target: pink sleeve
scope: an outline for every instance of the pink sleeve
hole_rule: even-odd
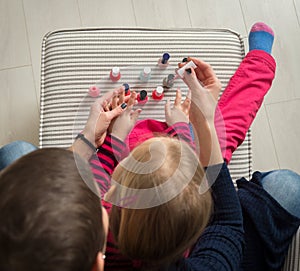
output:
[[[98,183],[101,193],[101,198],[107,192],[110,187],[111,183],[111,175],[113,171],[118,164],[121,159],[122,154],[125,152],[126,146],[124,143],[115,137],[110,135],[107,135],[104,142],[98,150],[97,155],[93,157],[90,161],[90,165],[96,181]]]
[[[184,122],[178,122],[171,126],[166,129],[166,133],[171,137],[177,136],[179,139],[184,140],[194,151],[195,149],[195,144],[191,136],[191,134],[189,124],[188,124]]]

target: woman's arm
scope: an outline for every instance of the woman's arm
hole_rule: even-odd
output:
[[[196,70],[191,68],[185,71],[183,80],[188,86],[191,92],[191,103],[189,117],[194,129],[196,137],[196,145],[200,147],[199,159],[203,166],[207,166],[222,163],[223,159],[215,126],[215,113],[217,106],[217,101],[216,99],[218,86],[211,83],[213,87],[209,88],[203,87],[198,78],[200,74],[209,74],[213,70],[206,71],[206,69],[202,72],[203,67],[195,60],[197,66]],[[210,81],[217,80],[213,77]]]
[[[213,182],[212,189],[212,193],[214,201],[214,210],[212,222],[208,226],[198,240],[191,252],[188,258],[181,262],[192,270],[210,271],[214,270],[223,271],[239,270],[239,266],[243,255],[244,237],[242,212],[241,207],[226,164],[224,162],[220,169],[220,165],[215,165],[207,168],[207,177],[209,182]],[[215,180],[215,176],[218,172],[218,176]]]
[[[214,201],[214,211],[212,221],[198,240],[190,255],[183,263],[193,270],[238,270],[239,264],[242,257],[243,245],[244,240],[243,235],[243,223],[241,207],[226,164],[224,163],[218,138],[215,127],[215,117],[217,105],[217,86],[212,83],[215,79],[208,81],[214,86],[210,89],[202,86],[199,80],[199,74],[203,75],[206,72],[201,72],[201,65],[197,65],[196,71],[192,69],[184,73],[184,80],[189,87],[191,91],[192,102],[190,112],[190,119],[194,127],[195,132],[198,137],[200,149],[200,160],[204,166],[207,166],[206,173],[206,178],[211,189]],[[211,71],[206,71],[211,79]]]

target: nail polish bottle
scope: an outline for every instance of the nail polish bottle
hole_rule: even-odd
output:
[[[150,67],[146,67],[141,71],[140,76],[140,80],[146,82],[144,81],[148,81],[151,77],[151,69]]]
[[[90,87],[88,92],[89,96],[94,97],[94,98],[99,96],[100,92],[100,89],[96,86],[92,86]]]
[[[163,80],[163,86],[167,88],[171,88],[174,84],[174,79],[175,75],[174,74],[170,74],[165,78]]]
[[[188,62],[188,58],[186,57],[185,56],[182,60],[182,63],[184,63]]]
[[[186,62],[188,63],[182,67],[181,68],[177,70],[177,75],[181,77],[182,78],[184,77],[184,73],[186,69],[190,68],[194,68],[195,69],[197,67],[193,61],[188,61],[190,62]]]
[[[141,105],[146,103],[148,100],[147,91],[145,90],[141,90],[139,94],[138,93],[137,98],[138,104],[142,104]]]
[[[155,90],[153,90],[152,94],[152,98],[155,100],[162,100],[164,96],[164,90],[162,86],[157,86]]]
[[[117,82],[121,77],[120,68],[118,67],[113,67],[111,70],[110,74],[110,78],[113,82]]]
[[[123,85],[125,89],[125,96],[127,96],[131,94],[130,89],[130,88],[129,84],[125,83]]]
[[[169,64],[169,60],[170,56],[169,53],[164,53],[162,57],[158,60],[158,66],[162,68],[166,68]]]

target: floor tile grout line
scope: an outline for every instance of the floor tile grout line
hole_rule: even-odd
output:
[[[275,100],[275,102],[271,102],[267,103],[268,102],[264,103],[268,106],[276,105],[280,104],[287,103],[295,101],[300,101],[300,97],[296,97],[289,99],[285,100],[281,100],[276,102]]]
[[[293,4],[296,16],[298,24],[299,27],[300,25],[300,23],[298,13],[297,6],[295,2],[295,0],[293,0]]]
[[[248,30],[246,21],[245,14],[243,8],[243,4],[242,6],[241,0],[239,0],[239,4],[241,12],[243,19],[245,29],[246,35],[244,38],[244,39],[248,39]]]
[[[22,9],[25,23],[25,27],[26,31],[27,41],[29,52],[30,59],[31,65],[30,64],[32,77],[33,78],[34,88],[36,100],[36,105],[38,110],[37,110],[39,115],[40,115],[39,100],[39,98],[37,94],[36,84],[36,80],[35,75],[33,69],[33,64],[32,66],[33,61],[32,59],[31,48],[29,39],[28,28],[27,20],[24,5],[24,0],[22,0]],[[41,54],[40,52],[40,56],[41,58]]]
[[[131,0],[131,3],[133,11],[134,16],[135,26],[138,27],[137,19],[135,5],[134,4],[134,0]]]
[[[0,72],[3,72],[13,70],[27,67],[31,67],[33,65],[28,65],[30,64],[26,65],[14,66],[12,67],[2,68],[1,67]]]
[[[80,22],[81,27],[84,27],[82,19],[80,10],[78,1],[80,0],[76,0],[76,3],[79,16]]]
[[[189,17],[189,20],[191,28],[193,28],[192,20],[191,15],[190,9],[189,5],[188,0],[186,0],[186,5]]]
[[[273,134],[272,126],[271,124],[269,115],[268,110],[268,105],[264,105],[265,110],[266,114],[267,124],[268,122],[269,129],[271,136],[272,143],[276,158],[277,166],[278,170],[279,169],[281,168],[279,160],[279,157],[277,151],[275,140]]]

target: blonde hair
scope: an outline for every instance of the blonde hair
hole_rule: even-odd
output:
[[[117,194],[122,194],[122,198],[127,195],[123,190],[130,189],[146,192],[154,188],[157,196],[142,196],[143,201],[152,201],[152,205],[141,205],[141,200],[138,200],[139,205],[114,204],[111,211],[110,220],[111,228],[118,246],[122,253],[134,259],[138,259],[151,265],[156,264],[169,263],[177,259],[189,248],[194,244],[207,225],[212,211],[212,198],[209,188],[200,193],[200,186],[204,179],[204,170],[195,154],[186,143],[173,138],[165,137],[160,137],[147,140],[132,151],[130,155],[119,164],[112,176],[113,181],[117,183],[120,189],[113,186],[106,198],[109,202]],[[166,186],[161,190],[160,188],[168,182],[174,187]]]

